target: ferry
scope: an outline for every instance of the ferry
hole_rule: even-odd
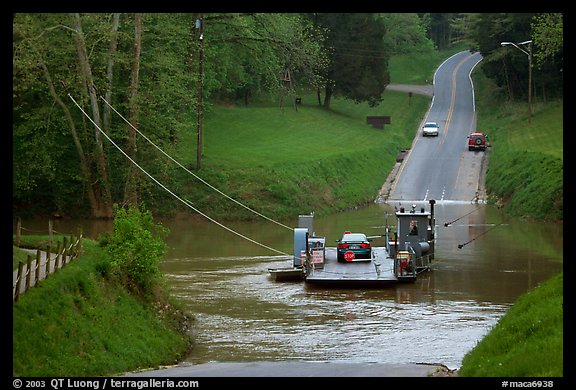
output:
[[[299,216],[299,226],[294,229],[294,253],[292,267],[282,268],[270,268],[269,273],[274,281],[303,281],[307,284],[318,285],[347,286],[389,286],[398,283],[415,282],[420,273],[428,271],[434,258],[435,229],[434,209],[435,199],[429,200],[430,211],[412,204],[407,210],[404,206],[396,207],[395,213],[397,220],[396,230],[393,234],[386,225],[384,235],[367,237],[369,242],[378,237],[385,237],[385,246],[379,247],[363,242],[362,251],[358,251],[360,245],[341,245],[334,247],[327,247],[325,237],[316,235],[313,228],[313,214]],[[362,259],[357,255],[362,252]],[[352,232],[345,232],[344,237],[348,234]]]

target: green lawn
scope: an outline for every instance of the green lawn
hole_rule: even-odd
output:
[[[414,114],[426,109],[430,98],[420,97],[412,97],[412,106],[408,107],[407,94],[391,91],[385,93],[384,103],[373,109],[364,104],[356,104],[343,100],[334,100],[330,110],[325,110],[318,106],[313,95],[302,96],[303,104],[298,106],[297,112],[292,106],[286,106],[282,109],[272,102],[267,105],[231,106],[215,106],[204,122],[204,158],[210,163],[232,168],[240,166],[247,167],[267,167],[289,163],[306,163],[343,154],[358,153],[374,148],[397,147],[399,142],[409,147],[409,139],[414,135],[420,118]],[[393,124],[386,125],[384,130],[373,128],[365,123],[366,115],[391,115]],[[188,156],[190,163],[195,161],[195,134],[189,133],[183,140],[182,145],[187,145],[179,152],[183,156]]]
[[[522,115],[509,115],[513,119],[508,122],[505,122],[496,128],[495,135],[502,147],[509,147],[516,150],[541,153],[563,160],[563,101],[555,101],[545,105],[535,105],[533,114],[530,124],[527,120],[527,112],[522,111],[528,106],[521,103],[514,107],[515,112],[519,110]]]
[[[432,84],[435,71],[442,62],[452,55],[458,52],[468,50],[467,44],[460,44],[444,51],[435,51],[422,55],[418,53],[414,54],[397,55],[392,57],[389,61],[390,76],[392,83],[403,84],[412,84],[417,85]]]
[[[400,149],[409,148],[420,122],[430,103],[430,97],[414,96],[409,102],[407,93],[387,91],[381,104],[375,108],[342,99],[333,99],[330,110],[319,107],[314,94],[301,95],[302,102],[297,111],[289,103],[282,109],[275,100],[263,101],[248,105],[214,105],[204,119],[204,152],[200,176],[224,192],[240,200],[249,206],[276,218],[291,216],[315,210],[319,215],[336,211],[373,200],[391,168]],[[191,189],[185,196],[201,210],[218,217],[251,218],[246,212],[223,202],[220,196],[201,188],[186,174],[180,172],[174,176],[181,187]],[[177,158],[187,166],[196,167],[196,133],[189,131],[182,133]],[[391,123],[383,129],[376,129],[366,124],[366,115],[391,115]]]

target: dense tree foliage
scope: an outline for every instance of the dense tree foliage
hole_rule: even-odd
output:
[[[535,45],[540,49],[534,55],[540,65],[550,59],[557,58],[558,54],[561,54],[563,50],[563,14],[559,13],[547,13],[536,15],[532,25],[532,35]]]
[[[386,49],[384,40],[386,29],[384,23],[373,14],[353,13],[355,14],[314,14],[314,23],[321,26],[329,32],[325,43],[330,56],[330,60],[326,74],[327,82],[325,86],[324,107],[328,109],[332,95],[338,95],[358,102],[368,102],[369,105],[374,106],[380,103],[386,86],[390,82],[388,70],[388,62],[390,55],[390,51]]]
[[[384,41],[383,46],[389,55],[408,54],[416,52],[424,54],[431,52],[434,48],[432,40],[427,37],[427,30],[426,19],[415,13],[383,13],[375,16],[382,22],[386,29],[386,33],[383,38]]]
[[[561,97],[563,92],[562,17],[551,18],[552,22],[548,24],[546,14],[520,13],[482,13],[469,15],[472,21],[468,36],[474,48],[480,51],[484,58],[482,68],[486,76],[494,80],[510,100],[523,100],[528,96],[529,60],[530,45],[520,43],[532,40],[532,51],[534,56],[533,67],[533,88],[535,100]],[[502,41],[515,43],[518,47],[511,45],[501,46]],[[544,40],[544,35],[553,38],[553,42]]]
[[[152,183],[136,183],[135,167],[125,157],[141,161],[145,155],[146,169],[160,180],[170,175],[164,162],[154,160],[147,144],[138,143],[134,125],[160,146],[168,150],[174,146],[183,131],[194,131],[197,100],[199,35],[196,26],[198,14],[14,14],[13,23],[13,196],[15,206],[35,204],[38,208],[58,212],[88,208],[89,216],[111,218],[114,202],[135,203],[138,199],[136,187],[141,194],[150,194]],[[241,97],[247,102],[250,95],[281,90],[281,73],[288,68],[304,82],[318,83],[318,74],[326,65],[319,34],[314,33],[310,21],[298,14],[209,14],[204,17],[205,58],[208,63],[203,79],[203,94],[214,101]],[[112,147],[108,138],[127,154],[109,153]],[[112,111],[112,107],[124,116],[124,120]]]
[[[443,50],[449,47],[452,42],[453,34],[452,22],[453,13],[431,13],[426,15],[429,21],[429,31],[430,37],[438,50]]]
[[[130,291],[136,292],[145,297],[152,293],[162,274],[159,265],[167,250],[167,246],[164,240],[169,230],[160,224],[154,222],[151,212],[143,206],[130,205],[127,209],[117,207],[115,213],[113,231],[107,234],[102,238],[101,242],[110,256],[99,265],[101,273],[120,282]]]

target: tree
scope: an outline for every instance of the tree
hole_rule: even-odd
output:
[[[164,239],[170,231],[159,223],[154,222],[151,212],[142,205],[131,205],[126,209],[115,206],[115,213],[113,231],[105,236],[103,242],[109,255],[109,263],[103,262],[100,266],[106,275],[116,279],[127,287],[131,291],[147,297],[152,295],[162,273],[159,267],[167,249]]]
[[[535,58],[538,64],[544,63],[546,59],[552,59],[563,50],[563,13],[546,13],[536,15],[532,24],[532,35],[534,43],[538,50],[535,54]]]
[[[389,82],[388,61],[390,54],[383,46],[385,33],[384,24],[376,18],[374,14],[367,14],[355,13],[353,14],[317,14],[316,19],[317,24],[324,27],[328,30],[326,42],[326,48],[329,53],[330,61],[325,77],[327,80],[323,105],[324,108],[329,108],[332,95],[340,95],[357,103],[366,102],[371,106],[377,106],[382,100],[382,94]]]
[[[136,131],[115,113],[120,114],[164,151],[174,154],[181,136],[196,129],[197,42],[194,14],[142,14],[141,18],[125,14],[51,14],[13,14],[13,159],[14,207],[42,202],[42,209],[59,213],[111,218],[113,203],[133,203],[145,197],[149,206],[160,208],[167,195],[148,180],[137,180],[137,171],[131,169],[132,163],[115,149],[115,145],[124,150],[151,175],[163,182],[173,177],[175,167],[147,143],[136,144]],[[209,114],[211,101],[241,98],[248,102],[251,96],[261,93],[278,94],[282,72],[287,67],[301,83],[323,83],[319,75],[326,63],[322,45],[322,35],[314,29],[311,21],[298,14],[206,14],[206,51],[204,79],[205,113]],[[102,97],[114,107],[114,111],[102,101]]]
[[[28,192],[37,190],[39,185],[44,190],[53,191],[56,199],[68,190],[78,198],[79,191],[70,190],[64,174],[65,171],[81,186],[88,198],[91,214],[96,217],[111,217],[112,208],[105,154],[99,131],[92,131],[94,138],[89,138],[85,132],[86,121],[78,121],[78,111],[66,96],[68,92],[73,92],[80,101],[83,96],[89,96],[92,109],[91,119],[101,124],[95,88],[95,83],[91,68],[79,14],[66,15],[58,14],[16,14],[13,23],[14,35],[13,79],[15,102],[13,138],[15,149],[26,146],[32,154],[38,153],[39,145],[29,144],[23,135],[44,127],[47,140],[53,139],[59,141],[55,150],[48,150],[46,156],[50,158],[49,166],[58,169],[59,175],[49,181],[47,176],[23,183],[16,181],[15,193],[21,195],[22,188],[26,188]],[[68,127],[79,163],[79,172],[72,170],[67,164],[70,160],[69,147],[63,142],[61,128]],[[14,163],[16,172],[44,170],[41,165],[18,160]],[[57,109],[48,116],[39,114],[53,103]],[[27,120],[31,115],[36,119],[32,121]]]
[[[127,150],[127,154],[132,157],[135,157],[136,150],[136,130],[138,123],[138,105],[137,100],[139,83],[140,65],[140,59],[142,40],[142,19],[141,14],[137,13],[134,16],[134,55],[132,64],[129,93],[129,117],[130,125],[127,126],[128,139]],[[124,203],[130,205],[135,205],[138,203],[137,188],[137,174],[135,166],[129,165],[125,188],[124,199]]]
[[[452,13],[429,13],[430,26],[429,24],[430,30],[429,31],[430,37],[438,50],[443,50],[449,47],[451,43],[452,35],[452,31],[451,20],[454,14]]]
[[[205,14],[205,77],[208,97],[216,99],[241,99],[248,105],[250,97],[263,93],[279,93],[282,86],[281,79],[286,69],[290,69],[291,75],[303,85],[317,85],[321,83],[319,75],[326,65],[326,56],[322,46],[323,36],[315,29],[310,20],[299,14],[264,13],[254,14]]]
[[[526,54],[510,45],[502,47],[501,42],[509,42],[518,43],[533,39],[533,50],[535,58],[540,58],[540,46],[542,36],[539,22],[541,14],[525,13],[483,13],[471,15],[470,22],[472,32],[470,36],[473,41],[473,45],[479,50],[484,58],[481,68],[484,74],[505,90],[509,100],[525,100],[528,94],[529,62]],[[552,56],[547,56],[547,63],[540,63],[540,71],[533,74],[534,91],[541,91],[541,96],[562,96],[562,51],[561,49]],[[549,32],[549,36],[558,35],[553,33],[554,29]]]
[[[543,14],[538,14],[533,18],[532,27],[532,39],[534,44],[535,52],[534,57],[539,71],[539,77],[541,88],[541,93],[543,100],[547,99],[548,95],[557,96],[562,96],[563,86],[563,14],[559,13],[547,13]]]
[[[88,57],[88,53],[79,14],[75,13],[71,14],[73,29],[75,31],[74,38],[78,56],[80,72],[82,76],[83,82],[88,94],[92,111],[92,120],[97,128],[94,130],[97,150],[96,148],[98,173],[97,173],[100,185],[98,188],[100,191],[97,200],[98,202],[97,209],[93,211],[96,217],[111,218],[113,214],[112,205],[112,198],[110,190],[110,184],[107,163],[103,145],[102,136],[99,130],[103,128],[100,114],[99,101],[96,91],[91,65]]]
[[[106,101],[112,104],[113,103],[112,96],[113,91],[114,69],[115,56],[116,56],[118,40],[118,31],[120,20],[120,13],[114,13],[112,16],[110,39],[110,44],[108,52],[108,59],[106,77],[107,85],[105,97]],[[111,118],[111,108],[109,105],[105,105],[103,115],[103,124],[105,132],[109,134]]]
[[[112,201],[122,201],[128,178],[128,170],[131,165],[124,156],[113,149],[92,121],[119,145],[130,149],[136,137],[127,135],[132,129],[120,120],[112,121],[112,115],[100,106],[100,91],[106,94],[106,101],[113,103],[119,112],[132,110],[131,120],[135,120],[137,110],[148,115],[144,131],[159,143],[173,129],[175,124],[183,122],[177,114],[187,107],[180,102],[190,95],[182,86],[186,86],[185,69],[179,65],[165,66],[174,59],[173,52],[184,64],[185,52],[178,53],[179,43],[187,41],[180,30],[155,22],[169,19],[162,15],[147,16],[165,32],[158,35],[167,42],[159,44],[154,34],[150,35],[150,48],[145,69],[145,94],[143,98],[137,91],[140,64],[135,64],[134,34],[127,33],[136,24],[119,14],[71,14],[15,14],[13,26],[14,32],[13,79],[14,91],[14,126],[13,131],[14,165],[14,204],[37,203],[38,198],[45,198],[47,211],[56,209],[61,214],[82,212],[88,206],[90,217],[112,217]],[[155,169],[168,174],[161,164],[147,168],[157,175]],[[85,117],[68,96],[69,93],[90,118]],[[138,185],[138,191],[150,191],[151,185]],[[43,142],[35,142],[34,137],[41,134]],[[164,72],[166,76],[163,80],[156,77]],[[147,160],[152,164],[157,161],[152,157]],[[147,149],[143,148],[140,155],[146,155]],[[68,139],[62,130],[68,128]],[[132,87],[127,83],[132,78]],[[113,167],[111,176],[108,167]]]
[[[434,46],[431,40],[427,36],[426,26],[421,18],[415,13],[383,13],[376,16],[384,24],[386,31],[383,44],[387,51],[392,55],[405,54],[417,52],[423,54],[434,51]]]

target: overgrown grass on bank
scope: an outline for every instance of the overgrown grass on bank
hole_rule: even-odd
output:
[[[84,252],[80,257],[21,296],[18,302],[13,304],[13,376],[102,376],[161,365],[173,364],[190,349],[190,340],[183,331],[189,319],[179,311],[171,300],[160,292],[156,295],[162,299],[151,302],[142,300],[130,294],[122,287],[102,277],[98,270],[107,254],[95,241],[85,239],[83,243]]]
[[[563,377],[563,273],[560,273],[519,298],[514,305],[499,321],[495,327],[464,357],[458,375],[476,377]]]
[[[477,87],[478,129],[489,134],[492,147],[486,179],[486,187],[490,196],[490,202],[500,205],[509,215],[542,220],[563,220],[563,101],[559,100],[546,103],[537,103],[533,105],[533,113],[529,124],[528,117],[528,107],[526,102],[504,102],[504,98],[496,87],[482,75],[479,68],[474,74],[474,80]]]

